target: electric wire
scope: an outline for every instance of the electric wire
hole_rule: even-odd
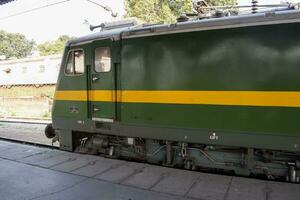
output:
[[[53,6],[54,6],[65,3],[70,1],[72,0],[64,0],[62,1],[61,1],[49,4],[34,8],[30,9],[17,13],[2,17],[1,19],[0,17],[0,20],[2,20],[17,16],[18,16],[29,13],[35,11],[46,8]]]

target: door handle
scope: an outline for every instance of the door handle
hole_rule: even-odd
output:
[[[96,107],[93,107],[93,112],[97,112],[101,110],[100,109]]]
[[[96,77],[93,77],[92,80],[94,82],[95,82],[100,78]]]

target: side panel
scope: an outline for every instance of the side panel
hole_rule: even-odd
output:
[[[137,95],[142,99],[138,102],[123,102],[126,97],[126,93],[121,94],[121,122],[126,123],[131,123],[152,126],[179,128],[193,128],[205,130],[211,133],[218,131],[222,132],[239,131],[249,134],[253,133],[264,135],[299,136],[300,126],[298,122],[300,111],[297,101],[300,90],[299,60],[300,56],[300,24],[283,24],[277,25],[206,31],[189,33],[128,39],[123,42],[121,80],[121,91],[138,91]],[[285,92],[279,98],[283,106],[271,103],[278,100],[275,94],[271,99],[267,99],[260,95],[252,97],[259,105],[247,105],[248,98],[241,99],[237,96],[227,97],[238,103],[234,105],[226,105],[226,98],[223,105],[215,105],[214,101],[196,104],[184,103],[153,103],[149,102],[152,98],[146,94],[155,91],[168,92],[176,91],[183,92],[204,91],[215,92],[215,101],[222,101],[224,92],[259,92],[265,94]],[[285,100],[289,101],[295,97],[296,104],[284,104]],[[169,98],[176,102],[175,97],[170,94]]]

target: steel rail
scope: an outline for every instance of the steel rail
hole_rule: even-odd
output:
[[[38,143],[28,141],[24,141],[15,139],[9,138],[0,137],[0,140],[10,142],[21,144],[34,146],[39,147],[54,149],[59,149],[59,147],[57,146],[50,145]]]
[[[16,124],[20,123],[18,124],[35,124],[46,125],[52,122],[49,120],[50,121],[44,120],[30,119],[22,118],[0,118],[0,123],[5,123]]]
[[[274,8],[285,7],[289,7],[299,5],[297,4],[263,4],[261,5],[259,4],[254,6],[252,5],[233,5],[219,6],[215,6],[201,7],[201,9],[206,9],[204,10],[213,9],[225,9],[236,8],[234,9],[243,8],[250,8],[254,7],[261,8]]]

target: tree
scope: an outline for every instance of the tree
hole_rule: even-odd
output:
[[[125,9],[127,13],[127,16],[131,17],[135,17],[149,23],[171,23],[175,22],[178,17],[179,17],[181,13],[191,13],[193,9],[193,0],[172,0],[174,1],[166,0],[125,0]],[[209,0],[205,1],[211,6],[224,5],[234,5],[236,2],[236,0]]]
[[[17,33],[9,33],[5,31],[1,30],[0,31],[0,55],[5,55],[6,59],[13,58],[23,58],[31,54],[32,51],[35,45],[35,41],[26,39],[25,35]]]
[[[45,56],[47,55],[60,54],[63,52],[64,46],[67,41],[73,38],[67,35],[61,35],[57,40],[53,41],[48,41],[39,45],[37,47],[40,53],[40,55]]]

